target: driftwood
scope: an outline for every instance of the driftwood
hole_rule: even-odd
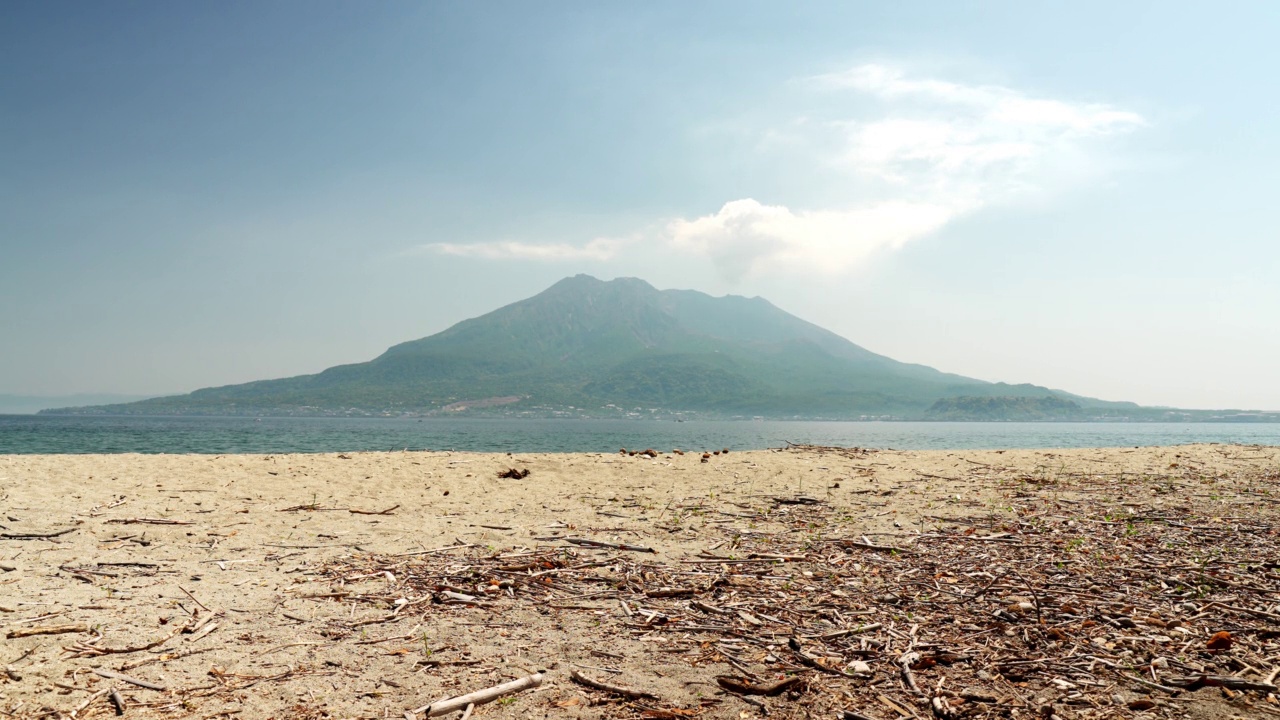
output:
[[[656,695],[644,691],[640,691],[621,686],[611,684],[598,681],[588,678],[580,673],[576,670],[570,670],[570,676],[572,680],[588,687],[608,692],[627,697],[638,699],[660,699]]]
[[[153,683],[109,670],[99,669],[94,669],[93,673],[101,677],[118,680],[144,688],[159,691],[167,690],[165,686]]]
[[[425,714],[426,717],[435,717],[463,710],[469,705],[478,705],[493,701],[505,695],[540,686],[544,677],[542,673],[535,674],[515,680],[493,687],[448,699],[442,700],[408,711],[405,716],[411,717]]]
[[[576,545],[638,552],[651,553],[656,553],[657,551],[648,547],[625,544],[619,544],[580,538],[561,538],[565,541]]]
[[[717,676],[716,681],[724,689],[738,694],[751,695],[776,696],[803,683],[804,679],[798,676],[794,676],[770,683],[754,684],[729,676]]]
[[[87,643],[79,642],[72,646],[63,649],[78,657],[88,657],[112,654],[126,654],[151,650],[163,644],[185,630],[182,626],[174,627],[172,632],[156,640],[142,645],[118,648],[101,647]]]
[[[77,714],[85,709],[99,698],[109,693],[111,689],[105,688],[93,693],[79,704],[71,711],[70,715],[73,719]]]
[[[1280,692],[1276,685],[1269,683],[1252,682],[1238,677],[1211,675],[1201,675],[1181,678],[1166,678],[1165,682],[1169,685],[1190,691],[1195,691],[1205,687],[1221,687],[1236,690],[1247,690],[1265,693],[1275,693]]]
[[[76,623],[74,624],[68,624],[39,626],[28,628],[21,628],[9,631],[6,637],[11,639],[31,636],[86,632],[90,632],[90,627],[82,623]]]
[[[124,715],[127,707],[125,701],[118,691],[117,689],[112,688],[109,693],[109,697],[116,710],[116,714],[120,716]]]
[[[778,504],[783,505],[819,505],[825,502],[820,499],[808,496],[794,496],[792,497],[774,497],[773,501]]]
[[[70,528],[65,530],[49,533],[0,533],[0,538],[4,539],[17,540],[50,539],[74,532],[79,528]]]

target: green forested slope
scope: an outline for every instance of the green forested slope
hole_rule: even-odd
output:
[[[1048,388],[984,382],[886,358],[785,312],[760,298],[714,297],[688,290],[659,291],[639,279],[623,278],[607,282],[581,275],[563,280],[534,297],[457,324],[438,334],[397,345],[369,362],[334,367],[317,374],[199,390],[191,394],[89,409],[93,412],[221,414],[321,414],[337,412],[436,412],[453,403],[514,396],[520,401],[499,405],[501,413],[574,407],[576,412],[602,413],[608,405],[723,415],[854,417],[865,415],[923,417],[937,400],[960,396],[1051,397]],[[1090,401],[1071,396],[1084,407]]]

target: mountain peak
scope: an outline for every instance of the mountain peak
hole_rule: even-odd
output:
[[[619,277],[605,281],[588,274],[578,274],[562,279],[551,286],[544,292],[557,291],[575,291],[611,289],[624,289],[645,290],[656,292],[656,288],[642,279],[633,277]]]
[[[126,412],[230,414],[251,413],[453,413],[459,406],[488,407],[487,400],[502,399],[502,412],[554,413],[568,407],[576,413],[603,414],[641,407],[673,411],[744,415],[851,417],[866,415],[920,416],[938,399],[958,396],[1043,395],[1046,389],[1001,387],[876,355],[833,333],[789,314],[760,297],[715,297],[693,290],[658,290],[641,278],[621,277],[606,281],[582,273],[559,281],[541,293],[455,325],[432,336],[396,345],[369,362],[333,367],[319,374],[201,390],[186,396],[158,399],[121,407]]]

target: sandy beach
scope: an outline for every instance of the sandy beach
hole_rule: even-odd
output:
[[[702,454],[491,454],[429,452],[227,456],[173,455],[0,456],[0,633],[0,712],[12,717],[397,718],[440,701],[538,674],[537,685],[474,706],[471,717],[802,718],[947,718],[1280,717],[1273,686],[1280,660],[1279,448],[1200,445],[1184,447],[1076,450],[907,452],[820,448]]]

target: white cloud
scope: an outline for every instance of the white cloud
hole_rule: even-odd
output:
[[[598,238],[579,246],[563,243],[543,244],[509,241],[465,244],[447,243],[436,243],[423,246],[427,250],[446,255],[496,260],[510,259],[543,261],[588,260],[604,261],[612,259],[625,243],[622,239]]]
[[[797,210],[748,198],[727,202],[718,212],[697,218],[675,220],[668,225],[670,244],[677,249],[711,257],[727,278],[735,280],[749,274],[794,269],[839,274],[882,251],[894,249],[934,232],[967,213],[1035,194],[1045,194],[1095,176],[1103,165],[1094,152],[1098,143],[1146,124],[1141,115],[1105,105],[1032,97],[1009,88],[913,77],[898,69],[881,65],[862,65],[843,72],[810,79],[809,88],[852,95],[859,104],[852,116],[813,122],[812,116],[793,127],[819,129],[799,144],[810,149],[815,164],[838,169],[868,199],[831,207]]]
[[[783,206],[769,206],[748,198],[727,203],[716,213],[691,220],[677,219],[668,226],[670,244],[677,249],[710,257],[728,280],[736,281],[749,274],[765,269],[837,274],[866,259],[879,250],[899,247],[910,240],[937,230],[954,216],[957,209],[920,202],[888,201],[846,210],[793,211]]]
[[[666,219],[628,239],[598,238],[584,244],[502,241],[467,244],[443,243],[422,246],[419,251],[490,260],[609,262],[632,244],[651,252],[672,251],[711,259],[727,280],[736,281],[755,274],[794,273],[840,275],[885,253],[943,229],[960,217],[988,208],[1046,196],[1100,177],[1107,169],[1106,142],[1146,124],[1140,114],[1103,104],[1038,97],[1006,87],[918,77],[890,65],[866,64],[841,72],[810,78],[799,84],[803,95],[792,104],[794,119],[748,133],[741,152],[771,168],[769,160],[783,159],[782,167],[803,169],[791,191],[802,197],[804,178],[813,177],[824,200],[787,207],[758,194],[726,202],[717,210],[698,217]],[[844,107],[841,112],[822,111],[834,104]],[[742,135],[742,125],[734,124],[731,132]]]

